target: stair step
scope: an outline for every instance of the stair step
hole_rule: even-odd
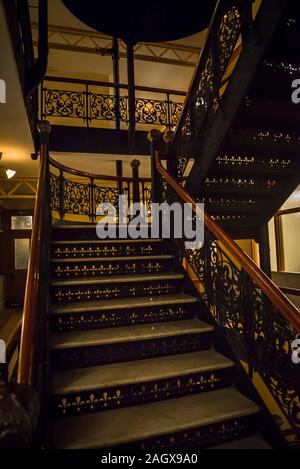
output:
[[[88,262],[109,262],[107,261],[114,262],[130,261],[151,260],[157,260],[172,259],[175,257],[172,255],[157,255],[153,256],[149,255],[151,256],[130,256],[118,257],[114,257],[111,259],[107,257],[102,257],[104,258],[99,257],[91,258],[93,257],[79,258],[81,259],[71,258],[72,259],[65,258],[59,259],[55,258],[51,259],[51,262],[56,264],[61,263],[76,263],[81,262],[79,263]]]
[[[175,258],[171,255],[158,255],[156,256],[144,256],[111,258],[105,257],[107,258],[52,259],[51,264],[51,272],[53,277],[57,279],[64,279],[85,277],[108,276],[130,274],[128,275],[139,274],[146,274],[168,272],[172,271],[173,264],[171,260]]]
[[[70,370],[52,372],[52,406],[54,415],[65,416],[88,412],[93,412],[153,401],[223,388],[232,385],[234,370],[234,362],[212,350],[202,352],[198,352],[127,362]]]
[[[52,280],[51,285],[51,294],[54,301],[63,303],[93,300],[101,300],[113,298],[125,298],[147,296],[151,296],[178,293],[182,290],[184,274],[174,273],[170,273],[149,274],[94,277],[76,278],[60,280]]]
[[[262,450],[260,449],[268,450],[272,449],[270,445],[258,434],[250,437],[241,439],[239,440],[233,441],[219,445],[208,448],[209,449],[231,450],[234,449],[257,449]]]
[[[125,445],[133,445],[142,446],[142,442],[146,440],[143,447],[147,446],[147,441],[155,438],[156,447],[162,447],[161,440],[173,446],[181,440],[188,442],[193,438],[201,444],[206,445],[210,442],[230,439],[251,430],[245,428],[250,425],[246,417],[255,416],[259,413],[259,407],[234,389],[230,388],[211,392],[176,398],[164,401],[149,403],[91,414],[71,417],[54,421],[52,426],[53,444],[55,448],[77,449],[93,449]],[[219,425],[220,429],[214,433],[207,431]]]
[[[52,372],[52,380],[51,415],[59,417],[67,417],[71,415],[80,415],[84,413],[96,412],[167,399],[226,388],[232,385],[235,372],[234,362],[212,350],[202,352],[198,352],[167,356],[129,362],[118,363],[93,367]]]
[[[52,280],[51,285],[55,287],[62,286],[85,285],[111,284],[118,283],[131,283],[148,282],[155,281],[174,280],[183,279],[184,275],[180,273],[163,273],[161,274],[151,274],[131,275],[115,276],[100,278],[79,278],[63,280]]]
[[[110,388],[114,386],[121,386],[159,380],[172,377],[233,367],[234,363],[229,359],[213,350],[197,352],[136,361],[126,362],[72,370],[54,371],[52,377],[52,393],[56,395],[72,393],[76,393],[84,391]]]
[[[98,301],[84,301],[76,303],[64,304],[53,304],[52,309],[51,320],[52,330],[58,332],[64,332],[72,330],[79,330],[119,326],[125,326],[139,324],[180,320],[195,318],[196,314],[198,298],[189,295],[183,294],[163,295],[159,295],[152,297],[139,297]]]
[[[52,361],[54,369],[78,368],[92,366],[164,356],[180,353],[188,353],[201,350],[207,350],[211,348],[213,327],[196,319],[190,319],[170,322],[146,324],[123,327],[116,327],[100,329],[93,329],[82,331],[74,331],[52,335]]]
[[[142,325],[114,328],[110,328],[101,330],[79,331],[62,334],[56,334],[52,336],[52,349],[57,350],[104,345],[144,340],[148,340],[180,335],[193,334],[197,334],[207,332],[213,332],[214,327],[197,319],[192,319],[185,321],[169,322],[165,324],[160,324]]]
[[[164,239],[160,239],[148,238],[146,239],[109,239],[103,240],[99,239],[85,240],[53,240],[52,243],[53,245],[72,244],[106,244],[133,244],[154,243],[162,243]]]
[[[183,293],[181,294],[155,296],[152,298],[147,297],[123,298],[110,300],[96,301],[91,301],[59,305],[53,305],[52,310],[52,314],[70,314],[68,313],[77,314],[95,311],[101,311],[125,309],[129,309],[173,304],[190,303],[197,303],[197,298]]]
[[[143,239],[133,240],[129,239],[125,240],[124,239],[106,240],[95,239],[96,236],[89,240],[85,237],[82,239],[76,239],[72,240],[68,239],[64,240],[54,240],[51,244],[51,257],[57,259],[67,259],[106,258],[135,257],[133,256],[151,256],[163,254],[168,254],[168,248],[162,239]]]

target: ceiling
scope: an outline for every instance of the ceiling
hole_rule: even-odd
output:
[[[61,0],[50,0],[48,7],[48,19],[49,25],[54,25],[67,28],[71,28],[84,30],[89,31],[95,31],[95,29],[89,26],[81,21],[68,10]],[[203,44],[203,33],[197,32],[184,37],[173,41],[167,41],[176,44],[181,44],[186,46],[199,47]],[[30,9],[30,13],[32,22],[37,23],[38,21],[38,0],[29,0]],[[214,0],[207,0],[215,4]],[[200,30],[201,26],[198,25],[197,29]],[[113,4],[114,8],[116,8],[115,2]],[[129,2],[122,2],[127,5]]]
[[[93,0],[62,0],[65,6],[70,10],[72,14],[97,31],[123,39],[126,43],[151,42],[169,41],[185,37],[207,28],[215,8],[216,0],[209,0],[198,2],[194,2],[194,0],[185,0],[184,4],[181,2],[175,2],[172,0],[151,0],[151,2],[142,2],[139,0],[132,0],[129,2],[101,2]]]

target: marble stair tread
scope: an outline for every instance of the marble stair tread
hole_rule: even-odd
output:
[[[56,395],[104,389],[116,386],[123,386],[138,383],[142,383],[183,376],[191,374],[217,370],[234,367],[234,363],[229,359],[213,350],[189,353],[149,359],[98,366],[86,368],[58,371],[52,372],[52,392]]]
[[[170,272],[172,273],[146,274],[140,274],[113,276],[95,278],[95,277],[74,278],[69,280],[52,280],[51,283],[52,286],[62,286],[85,285],[110,284],[131,283],[155,281],[176,280],[183,279],[184,275],[180,273],[176,273]]]
[[[142,255],[132,256],[112,257],[97,257],[63,258],[55,258],[51,259],[51,263],[72,263],[93,262],[107,262],[109,261],[113,263],[121,261],[136,261],[163,260],[173,259],[175,256],[166,254],[167,255],[161,255],[157,255],[141,256]]]
[[[224,450],[229,449],[227,450],[238,449],[262,449],[269,450],[273,448],[258,434],[257,434],[247,438],[245,438],[226,443],[208,448],[209,449],[217,449]]]
[[[86,228],[93,229],[97,230],[96,229],[98,223],[92,222],[88,223],[82,222],[78,222],[62,221],[64,222],[59,221],[58,222],[54,222],[52,225],[52,229],[63,229],[67,228],[68,229]],[[122,227],[126,227],[129,225],[123,224],[117,224],[116,226],[117,228]],[[152,227],[150,223],[145,223],[140,226],[148,227]]]
[[[107,240],[96,239],[88,240],[90,239],[84,240],[53,240],[52,243],[53,245],[70,244],[77,244],[75,245],[82,244],[117,244],[121,243],[125,244],[129,244],[152,243],[162,243],[164,239],[146,238],[142,239],[135,239],[137,240],[129,239],[105,239]]]
[[[78,313],[113,310],[128,309],[168,305],[182,304],[197,303],[198,299],[197,298],[183,293],[167,295],[159,295],[152,297],[119,298],[111,300],[109,299],[97,301],[85,301],[68,304],[53,304],[51,310],[52,314],[63,314]]]
[[[122,327],[114,327],[110,328],[68,332],[52,335],[51,339],[52,349],[57,350],[82,347],[97,346],[111,344],[146,340],[157,339],[181,335],[198,334],[214,331],[212,326],[197,319],[191,319],[189,320],[161,323],[146,324]]]
[[[258,406],[233,388],[219,390],[157,402],[137,405],[93,414],[88,414],[56,420],[52,424],[52,431],[54,447],[69,449],[73,448],[92,449],[130,444],[146,439],[170,434],[238,418],[257,414],[260,410]]]

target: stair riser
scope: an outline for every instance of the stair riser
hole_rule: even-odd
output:
[[[75,263],[52,263],[51,268],[52,277],[58,279],[65,279],[81,277],[101,277],[114,276],[128,274],[139,274],[146,273],[144,274],[161,273],[171,271],[173,266],[173,263],[171,259],[159,260],[146,260],[148,259],[137,261],[124,261],[112,262],[110,258],[106,260],[98,262],[80,262],[80,260]]]
[[[92,258],[101,257],[113,258],[114,257],[123,257],[155,255],[164,254],[168,253],[165,245],[161,242],[146,242],[132,243],[92,243],[86,242],[78,244],[52,244],[51,251],[52,258],[59,259],[71,258],[76,259],[92,257]]]
[[[160,380],[110,388],[93,390],[93,391],[78,392],[71,394],[56,396],[52,398],[52,415],[59,417],[63,417],[119,408],[121,407],[149,402],[158,401],[176,397],[180,397],[192,394],[216,390],[228,387],[232,385],[234,372],[233,368],[202,372]]]
[[[52,240],[56,241],[71,240],[93,240],[97,239],[96,225],[90,225],[90,227],[84,228],[75,228],[53,229],[52,232]],[[119,233],[119,228],[117,224],[116,229],[116,239],[124,239],[124,232]],[[151,236],[151,228],[148,228],[147,232],[149,239]]]
[[[255,434],[260,424],[261,418],[259,414],[251,415],[217,423],[166,435],[161,436],[125,445],[119,445],[117,449],[142,449],[144,450],[174,448],[182,448],[186,449],[205,448],[219,444],[232,441],[239,439],[246,438]]]
[[[78,330],[96,329],[117,326],[124,326],[180,320],[194,319],[197,306],[196,302],[189,304],[181,304],[154,306],[150,308],[121,309],[108,311],[76,313],[70,314],[57,314],[51,315],[52,330],[55,332],[64,332]]]
[[[155,280],[147,282],[137,282],[133,284],[129,282],[114,284],[82,285],[62,286],[58,287],[54,286],[51,287],[51,296],[55,302],[65,303],[78,301],[97,300],[120,298],[126,298],[142,296],[150,296],[167,294],[178,293],[182,290],[182,279],[175,279],[173,280]]]
[[[204,332],[200,334],[187,334],[178,336],[164,337],[157,339],[152,339],[105,345],[81,347],[70,349],[52,350],[52,363],[54,369],[61,369],[87,367],[99,365],[158,357],[204,350],[210,350],[213,337],[211,332]]]

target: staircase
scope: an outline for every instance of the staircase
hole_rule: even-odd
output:
[[[51,249],[51,405],[49,409],[51,424],[51,445],[55,448],[109,448],[113,447],[142,448],[187,447],[192,446],[209,447],[237,440],[237,447],[269,447],[257,434],[261,427],[262,417],[260,407],[235,388],[238,372],[233,361],[218,351],[218,340],[213,327],[204,320],[198,298],[185,291],[184,275],[178,270],[168,242],[159,239],[134,241],[122,239],[103,241],[96,238],[95,225],[66,224],[53,226]]]
[[[217,154],[208,166],[207,172],[201,174],[193,185],[191,178],[199,164],[202,168],[205,154],[198,154],[199,158],[187,183],[190,191],[197,195],[206,205],[206,210],[236,239],[243,238],[260,240],[260,229],[273,217],[300,182],[299,135],[300,126],[299,107],[292,102],[292,81],[300,76],[300,59],[295,45],[299,43],[300,17],[299,5],[295,2],[287,2],[287,7],[276,29],[274,36],[259,65],[246,95],[242,101],[233,121]],[[223,120],[226,120],[227,109],[223,109]]]

